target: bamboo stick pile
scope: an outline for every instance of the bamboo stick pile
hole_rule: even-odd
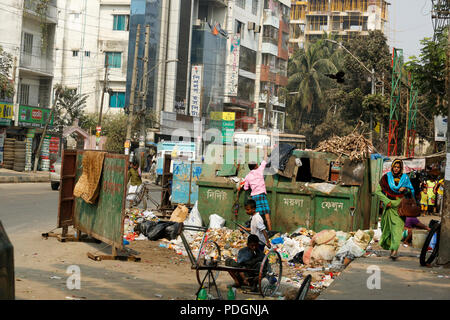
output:
[[[340,156],[346,156],[352,161],[361,161],[369,157],[372,152],[376,151],[370,140],[366,139],[363,135],[356,132],[355,132],[343,137],[334,136],[327,140],[320,142],[318,146],[314,151],[332,153]]]

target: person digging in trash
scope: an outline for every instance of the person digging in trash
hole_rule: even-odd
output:
[[[411,244],[412,240],[412,230],[415,229],[421,229],[425,230],[430,231],[430,228],[422,223],[415,217],[406,217],[405,226],[402,237],[403,245],[406,247]]]
[[[265,185],[264,174],[264,170],[267,164],[267,147],[264,147],[264,159],[259,166],[254,162],[250,162],[248,165],[250,171],[244,179],[244,181],[241,185],[238,190],[238,197],[242,187],[245,190],[251,189],[251,197],[256,203],[256,211],[261,215],[266,226],[268,231],[272,231],[272,225],[270,216],[271,212],[267,198],[267,194]]]
[[[383,213],[381,219],[381,226],[382,234],[379,243],[382,248],[386,250],[390,250],[390,258],[395,261],[398,257],[398,251],[402,238],[404,227],[404,219],[398,215],[398,208],[403,197],[410,193],[414,200],[414,189],[407,175],[403,173],[403,162],[397,159],[392,162],[391,171],[390,171],[383,175],[376,189],[375,194],[379,196],[384,206]]]
[[[226,260],[226,265],[235,267],[246,268],[250,269],[259,270],[262,261],[264,257],[264,253],[260,250],[259,245],[259,240],[258,236],[254,234],[250,234],[247,240],[247,246],[239,250],[237,260],[237,262],[230,258]],[[234,287],[238,288],[243,285],[248,286],[255,286],[252,282],[256,275],[251,272],[235,271],[229,271],[229,273],[235,282]]]
[[[249,199],[245,205],[245,210],[247,215],[251,216],[250,228],[240,227],[253,234],[257,235],[260,241],[259,248],[263,253],[265,245],[269,248],[271,247],[269,237],[267,232],[266,227],[260,214],[256,210],[256,203],[253,199]]]

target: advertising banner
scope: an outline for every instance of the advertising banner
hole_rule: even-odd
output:
[[[202,85],[203,65],[193,65],[191,73],[191,80],[190,103],[190,115],[198,117],[200,116],[201,108],[201,99]]]
[[[19,126],[28,127],[44,127],[49,116],[51,111],[50,109],[35,107],[23,106],[19,106]],[[53,117],[48,125],[53,125]]]
[[[7,126],[11,125],[13,117],[13,110],[14,108],[12,103],[0,102],[0,125]]]
[[[404,168],[403,173],[408,173],[412,171],[417,171],[424,170],[426,162],[425,158],[421,159],[415,159],[403,160]],[[392,161],[387,161],[383,163],[383,174],[385,174],[392,169],[391,168]]]
[[[226,95],[230,96],[237,96],[238,92],[238,86],[239,68],[240,46],[240,34],[234,34],[231,38],[231,46],[230,50],[231,54],[229,56],[229,64],[231,67],[230,73],[228,77],[228,82]]]

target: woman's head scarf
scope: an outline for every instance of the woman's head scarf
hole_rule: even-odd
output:
[[[403,161],[399,159],[396,159],[392,162],[391,167],[391,171],[394,177],[394,180],[398,183],[399,180],[402,175],[403,171]],[[395,164],[398,164],[396,163],[400,164],[400,170],[398,174],[395,174],[393,170]]]

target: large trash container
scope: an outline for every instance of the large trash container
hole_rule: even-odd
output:
[[[266,175],[265,180],[268,200],[271,210],[272,229],[283,232],[291,232],[301,226],[316,231],[331,229],[346,231],[355,231],[359,229],[376,228],[377,223],[379,199],[373,193],[381,175],[382,159],[374,160],[366,159],[361,162],[350,162],[344,155],[340,158],[336,155],[328,153],[298,150],[294,150],[293,155],[301,166],[296,166],[292,177],[286,177],[280,174]],[[230,155],[234,153],[224,151],[222,159],[218,158],[215,163],[204,163],[202,167],[202,173],[197,183],[199,187],[199,198],[198,207],[203,220],[207,225],[210,214],[218,214],[226,220],[228,227],[234,227],[232,221],[243,223],[249,219],[245,212],[244,203],[249,198],[250,192],[241,193],[239,200],[240,208],[236,217],[233,211],[233,207],[237,194],[236,178],[244,178],[249,171],[248,166],[249,160],[261,162],[262,158],[262,152],[235,146],[234,154],[236,163],[226,158],[226,154]],[[338,171],[336,160],[341,163]]]
[[[15,299],[15,287],[14,268],[14,264],[13,247],[0,220],[0,300],[11,300]]]

